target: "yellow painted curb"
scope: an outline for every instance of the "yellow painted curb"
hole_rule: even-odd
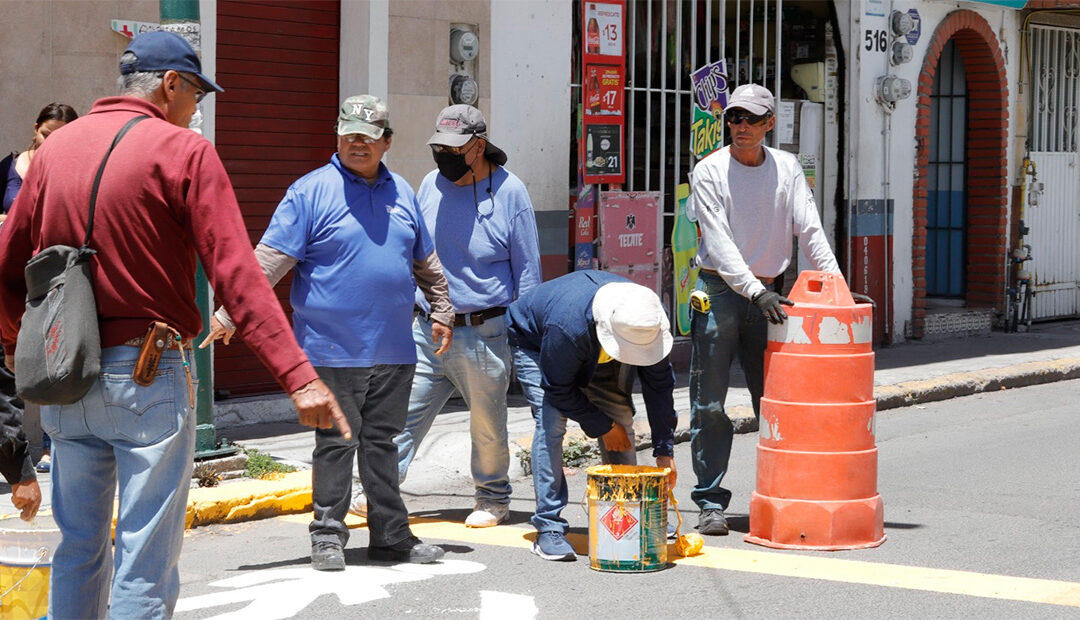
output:
[[[251,480],[223,484],[216,487],[199,488],[190,490],[186,514],[186,528],[215,523],[226,523],[243,521],[289,513],[309,511],[312,505],[311,470],[304,470],[286,474],[279,478],[263,480]]]

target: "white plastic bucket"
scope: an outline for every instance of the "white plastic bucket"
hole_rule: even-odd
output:
[[[52,557],[61,539],[61,534],[51,515],[40,514],[31,521],[24,521],[16,515],[0,517],[0,620],[23,620],[47,617],[49,584]]]

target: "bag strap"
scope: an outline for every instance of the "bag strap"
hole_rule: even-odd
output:
[[[113,150],[128,131],[137,123],[150,117],[146,115],[140,115],[131,119],[119,130],[102,160],[97,171],[93,185],[89,205],[89,214],[86,233],[82,249],[87,249],[90,241],[98,191],[102,176],[107,162]]]

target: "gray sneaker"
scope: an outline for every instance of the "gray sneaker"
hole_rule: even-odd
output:
[[[566,539],[564,533],[557,531],[545,531],[538,533],[536,540],[532,547],[532,552],[545,560],[554,561],[574,561],[576,558],[576,554],[573,548]]]
[[[319,571],[343,571],[346,567],[342,545],[340,543],[331,541],[319,541],[312,543],[311,562],[312,568]]]
[[[411,536],[391,546],[368,546],[368,558],[374,561],[383,561],[405,563],[427,564],[438,561],[444,556],[445,552],[441,547],[425,544],[416,536]]]
[[[700,514],[697,529],[701,534],[712,535],[727,535],[729,531],[728,524],[725,516],[723,510],[717,509],[703,509]]]

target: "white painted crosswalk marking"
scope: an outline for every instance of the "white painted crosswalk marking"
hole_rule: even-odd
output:
[[[518,595],[509,593],[490,591],[481,591],[481,605],[479,620],[532,620],[537,617],[539,611],[532,596]]]

